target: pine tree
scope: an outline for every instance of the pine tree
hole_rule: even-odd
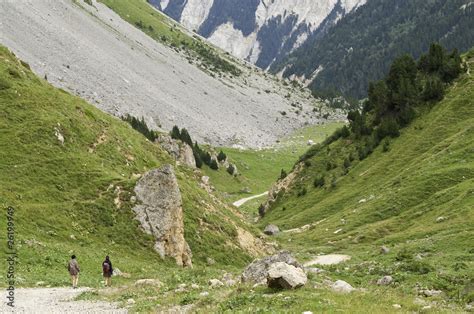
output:
[[[221,150],[217,156],[217,160],[220,162],[225,161],[227,158],[226,154]]]
[[[176,126],[173,126],[172,131],[171,130],[170,134],[173,139],[179,139],[181,138],[180,131],[178,127],[178,126],[174,125]]]

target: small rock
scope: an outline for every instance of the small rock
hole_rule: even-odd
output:
[[[360,204],[368,202],[366,201],[368,200],[364,198],[364,199],[359,200],[359,202],[358,203]]]
[[[333,283],[331,288],[332,288],[333,291],[341,293],[349,293],[355,290],[350,284],[342,280],[337,280],[337,281]]]
[[[116,276],[121,276],[124,274],[119,270],[121,269],[115,268],[113,270],[113,275]]]
[[[44,286],[45,284],[45,282],[43,281],[38,281],[38,283],[37,281],[35,285],[38,286]]]
[[[200,293],[200,296],[203,297],[209,296],[209,292],[205,291],[204,291]]]
[[[307,277],[303,270],[292,265],[282,262],[278,262],[271,265],[270,266],[268,271],[267,284],[269,287],[274,288],[293,289],[301,287],[305,285],[307,281]]]
[[[437,217],[436,222],[437,223],[443,222],[443,221],[447,220],[447,218],[443,216],[439,216],[441,217]]]
[[[385,276],[383,277],[377,281],[377,285],[390,285],[393,281],[393,280],[392,276]]]
[[[217,279],[211,279],[210,281],[209,279],[209,284],[211,288],[221,287],[224,286],[224,283],[221,283],[223,282]]]
[[[191,288],[194,289],[200,289],[200,286],[194,283],[192,285],[191,283]]]
[[[278,227],[278,226],[271,224],[266,226],[263,232],[268,235],[275,235],[279,233],[280,231]]]
[[[136,196],[131,196],[130,201],[133,205],[134,204],[136,203]]]
[[[213,258],[209,257],[207,257],[206,261],[209,266],[211,266],[215,264],[216,262]]]
[[[158,287],[162,286],[162,283],[157,279],[139,279],[133,284],[136,286],[153,286]]]
[[[204,183],[206,185],[210,184],[209,183],[210,177],[208,176],[202,176],[201,180],[203,184]]]
[[[383,245],[380,249],[380,253],[383,254],[387,254],[391,251],[390,250],[388,247],[384,246]]]
[[[309,311],[306,311],[302,312],[302,314],[313,314],[313,312]]]
[[[249,187],[245,187],[241,189],[240,192],[240,193],[244,193],[248,194],[251,193],[251,189]]]
[[[399,304],[393,304],[392,307],[397,309],[401,309],[403,307]]]
[[[136,301],[132,298],[131,298],[127,300],[127,304],[130,305],[132,305],[136,303]]]
[[[319,274],[325,272],[325,270],[319,268],[313,267],[306,267],[305,270],[308,273]]]
[[[431,305],[427,305],[423,307],[422,310],[429,310],[433,307]]]
[[[234,280],[232,279],[228,279],[230,280],[227,280],[224,282],[226,286],[231,287],[237,284],[238,283]]]
[[[308,140],[307,145],[310,146],[314,145],[314,141],[312,140]]]
[[[76,238],[72,233],[70,236],[70,239],[75,240],[76,240]]]
[[[426,289],[428,290],[423,290],[422,293],[425,297],[430,297],[437,296],[443,293],[442,292],[441,290],[430,290]]]

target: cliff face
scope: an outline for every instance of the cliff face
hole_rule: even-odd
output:
[[[310,35],[327,32],[328,27],[333,25],[345,14],[364,4],[366,0],[326,0],[322,1],[302,0],[243,0],[239,1],[227,0],[155,0],[150,3],[189,29],[194,30],[211,41],[211,42],[238,57],[249,61],[264,69],[268,68],[272,63],[279,60],[304,43]]]

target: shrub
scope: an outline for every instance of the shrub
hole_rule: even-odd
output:
[[[382,151],[384,152],[388,152],[390,149],[390,141],[388,139],[384,139],[386,140],[384,141]]]
[[[5,90],[11,88],[11,84],[6,80],[2,78],[0,78],[0,91],[3,90]]]
[[[325,184],[325,180],[324,176],[321,175],[321,176],[316,177],[314,181],[314,185],[316,188],[320,188],[324,186]]]
[[[259,209],[258,207],[258,212],[260,217],[264,217],[265,213],[265,206],[264,204],[260,204]]]
[[[304,187],[298,191],[297,196],[300,197],[301,197],[307,194],[307,190],[306,187]]]
[[[180,136],[180,131],[178,127],[178,126],[174,125],[176,126],[173,126],[172,131],[171,129],[170,136],[174,139],[180,139],[181,135]]]
[[[304,164],[306,168],[307,167],[310,167],[312,164],[310,160],[305,160]]]
[[[128,114],[124,117],[121,119],[129,123],[132,127],[134,129],[141,133],[148,139],[153,142],[154,141],[155,141],[158,136],[157,132],[154,131],[149,129],[143,117],[140,119],[137,118]]]
[[[286,178],[287,176],[287,172],[283,169],[281,169],[281,171],[279,179],[282,180]]]
[[[227,169],[227,172],[231,175],[233,175],[235,170],[235,167],[231,164],[230,164]]]
[[[351,163],[349,159],[347,157],[344,161],[343,165],[345,169],[349,168],[351,165]]]
[[[426,81],[424,85],[423,91],[423,95],[422,96],[424,101],[438,101],[443,99],[444,95],[444,85],[440,78],[436,76],[430,76]]]
[[[219,169],[217,161],[215,159],[211,159],[209,166],[210,168],[214,170],[218,170]]]
[[[217,156],[217,160],[220,162],[225,161],[227,158],[226,154],[221,150]]]
[[[381,121],[381,122],[379,126],[376,131],[376,140],[379,142],[383,139],[388,136],[394,138],[394,137],[398,137],[400,135],[399,126],[395,119],[393,118],[386,118]]]

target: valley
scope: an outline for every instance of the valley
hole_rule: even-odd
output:
[[[434,312],[461,313],[474,311],[474,81],[474,49],[459,53],[433,42],[417,60],[402,53],[392,60],[387,73],[377,72],[378,80],[369,85],[366,98],[341,109],[315,95],[296,80],[281,79],[221,50],[190,30],[194,27],[214,28],[220,6],[227,1],[64,0],[50,1],[7,2],[0,10],[0,203],[8,218],[1,220],[0,240],[7,244],[0,253],[1,312],[13,312],[5,301],[13,286],[17,312],[228,313],[416,313]],[[294,9],[307,18],[334,10],[342,20],[368,5],[361,1],[328,2],[327,10],[302,11],[309,3],[297,0]],[[71,288],[67,266],[70,255],[75,255],[80,266],[79,289]],[[114,263],[112,286],[106,288],[101,263],[107,254]],[[262,1],[272,18],[284,8],[282,1]],[[183,27],[157,9],[183,22]],[[326,21],[337,31],[338,24],[330,20]],[[11,254],[17,258],[8,265]],[[206,14],[199,5],[207,5]]]

